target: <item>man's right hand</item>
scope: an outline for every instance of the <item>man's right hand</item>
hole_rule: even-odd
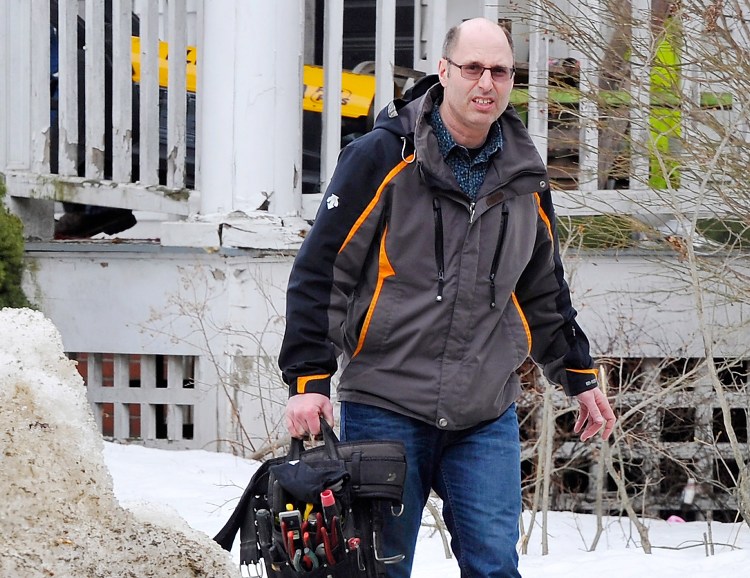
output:
[[[303,438],[320,434],[320,415],[333,427],[334,425],[333,404],[327,396],[316,393],[306,393],[292,396],[287,402],[285,415],[287,428],[291,436],[297,438]]]

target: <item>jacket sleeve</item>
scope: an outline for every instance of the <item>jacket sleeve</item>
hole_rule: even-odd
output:
[[[573,396],[598,386],[597,373],[590,355],[588,339],[576,322],[577,313],[571,303],[569,288],[564,278],[564,272],[560,256],[555,221],[555,217],[550,190],[537,195],[538,212],[536,242],[532,257],[516,287],[516,295],[527,319],[532,339],[531,356],[543,369],[545,376],[552,382],[562,386],[567,395]]]
[[[319,208],[315,221],[301,247],[295,260],[288,283],[286,309],[286,327],[279,358],[283,381],[289,386],[289,396],[311,392],[330,395],[330,381],[337,368],[337,357],[342,349],[341,331],[346,315],[347,303],[355,289],[382,214],[378,185],[385,169],[373,160],[379,158],[377,135],[370,133],[347,146],[340,155],[336,169]]]

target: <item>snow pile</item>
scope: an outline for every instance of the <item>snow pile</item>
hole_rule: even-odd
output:
[[[142,508],[143,517],[139,517],[121,507],[114,496],[112,480],[103,458],[103,445],[85,396],[85,388],[74,364],[64,356],[61,339],[56,329],[42,314],[25,309],[0,309],[0,427],[0,564],[0,576],[19,578],[40,576],[71,577],[219,577],[239,575],[231,558],[204,534],[190,529],[179,516],[157,513],[153,506]]]

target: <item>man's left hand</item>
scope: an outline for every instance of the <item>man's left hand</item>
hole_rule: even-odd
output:
[[[580,440],[585,441],[593,437],[598,431],[602,430],[602,438],[607,439],[613,430],[616,420],[614,413],[607,398],[603,392],[597,387],[576,396],[580,406],[579,415],[574,427],[574,432],[578,433],[582,431]]]

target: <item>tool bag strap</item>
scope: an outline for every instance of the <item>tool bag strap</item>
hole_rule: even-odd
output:
[[[236,507],[225,524],[213,539],[226,551],[231,551],[234,540],[240,528],[244,526],[247,532],[255,533],[254,503],[258,497],[265,497],[268,485],[269,470],[276,460],[270,460],[261,464],[252,477],[250,482],[245,489]],[[257,563],[259,556],[256,545],[257,541],[248,536],[246,540],[256,552],[246,552],[253,563]]]

